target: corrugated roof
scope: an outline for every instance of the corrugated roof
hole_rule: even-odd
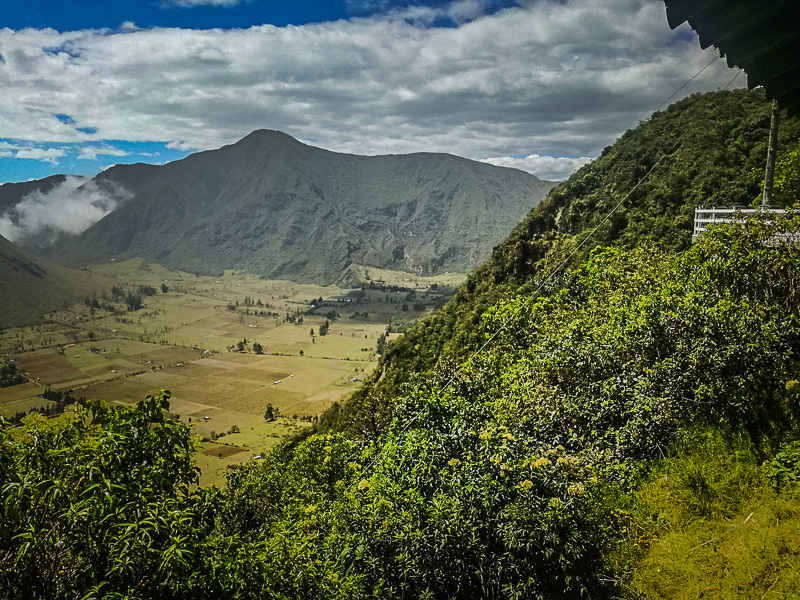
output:
[[[781,108],[787,109],[791,115],[800,115],[800,0],[664,0],[669,26],[674,29],[686,21],[698,33],[701,47],[715,46],[726,59],[729,67],[739,67],[747,73],[748,88],[763,86],[769,99],[779,98]]]

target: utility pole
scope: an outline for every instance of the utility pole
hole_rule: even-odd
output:
[[[765,179],[762,198],[762,208],[770,208],[772,203],[774,175],[777,149],[777,141],[780,113],[778,99],[774,99],[772,103],[772,110],[771,121],[767,159],[765,174]]]

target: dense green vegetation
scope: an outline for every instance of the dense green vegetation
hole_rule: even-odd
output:
[[[760,93],[726,92],[689,99],[645,122],[558,189],[523,221],[444,309],[386,346],[381,366],[364,391],[326,415],[317,430],[283,445],[264,459],[229,471],[226,490],[198,490],[190,428],[165,418],[169,393],[149,397],[134,409],[79,402],[55,420],[30,414],[18,428],[4,423],[0,433],[0,594],[7,598],[532,598],[774,598],[800,595],[800,248],[778,235],[800,233],[800,212],[713,229],[689,246],[689,225],[695,204],[751,203],[757,196],[769,110]],[[784,203],[790,199],[800,124],[788,120],[777,182]],[[622,217],[603,217],[622,200]],[[629,196],[625,196],[652,167],[654,171]]]
[[[544,277],[563,266],[574,267],[584,261],[596,245],[632,248],[645,243],[665,252],[679,252],[690,248],[694,209],[699,206],[747,206],[760,197],[772,107],[761,91],[738,90],[696,95],[674,104],[626,133],[613,145],[605,149],[601,156],[551,191],[546,200],[533,210],[494,251],[490,259],[473,272],[452,300],[434,315],[408,330],[403,338],[392,344],[376,372],[345,406],[336,406],[321,420],[335,430],[350,430],[372,435],[390,420],[390,401],[412,374],[431,371],[442,359],[464,360],[485,342],[478,325],[485,310],[503,298],[535,292]],[[776,173],[776,198],[785,204],[797,201],[791,190],[797,179],[800,119],[782,119],[779,140],[779,163]],[[609,212],[621,202],[619,209],[608,219]]]
[[[376,439],[321,432],[284,446],[264,460],[230,472],[227,491],[194,491],[189,428],[163,419],[167,396],[146,399],[135,409],[106,409],[96,403],[74,410],[58,422],[29,416],[23,427],[1,429],[0,588],[7,597],[203,598],[501,597],[554,598],[675,595],[676,580],[657,576],[666,559],[676,577],[711,568],[704,552],[719,548],[765,575],[742,579],[739,595],[760,597],[772,589],[795,594],[800,586],[800,550],[789,541],[800,526],[795,481],[800,473],[797,445],[800,394],[799,249],[774,239],[775,233],[800,230],[800,213],[774,223],[754,222],[712,231],[688,251],[676,256],[651,247],[595,250],[585,264],[551,281],[542,295],[515,295],[486,308],[479,326],[482,337],[500,330],[490,347],[459,369],[454,363],[412,380],[407,391],[394,399],[393,418]],[[753,529],[765,550],[760,554],[724,545]],[[677,555],[660,542],[671,535],[681,549]]]

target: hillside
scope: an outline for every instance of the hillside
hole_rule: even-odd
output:
[[[40,319],[43,314],[63,307],[65,301],[74,302],[78,296],[92,289],[89,274],[53,264],[49,261],[34,257],[0,236],[0,277],[2,281],[0,288],[0,326],[13,326],[33,323]]]
[[[601,250],[553,285],[545,297],[517,296],[486,310],[480,327],[500,332],[489,349],[458,371],[450,367],[431,377],[410,376],[407,391],[394,397],[395,419],[374,441],[337,434],[316,434],[283,446],[265,458],[228,472],[227,489],[197,489],[191,426],[168,419],[169,393],[147,397],[134,409],[90,401],[71,406],[61,420],[30,415],[19,429],[0,428],[0,507],[0,594],[7,598],[115,597],[192,599],[277,598],[287,599],[424,598],[438,599],[523,598],[531,600],[795,597],[800,590],[798,535],[800,531],[800,426],[800,329],[798,313],[800,257],[790,244],[764,244],[777,233],[800,232],[800,216],[795,213],[772,224],[754,222],[711,232],[689,250],[676,256],[649,248]]]
[[[419,154],[365,157],[336,153],[308,146],[278,131],[257,131],[235,144],[217,150],[202,152],[163,166],[133,165],[110,168],[95,179],[98,187],[121,186],[134,196],[77,238],[64,243],[49,255],[72,266],[140,256],[171,268],[212,275],[227,269],[241,269],[264,277],[330,283],[339,279],[351,263],[425,273],[466,272],[480,264],[514,224],[542,200],[553,184],[518,170],[497,167],[444,154]]]
[[[552,190],[545,201],[530,212],[493,251],[491,258],[474,271],[446,307],[411,329],[389,349],[375,373],[340,414],[336,405],[326,418],[335,428],[365,430],[389,417],[385,400],[395,394],[411,374],[432,371],[441,360],[462,360],[484,343],[485,333],[479,325],[487,307],[509,295],[528,294],[538,287],[538,282],[561,265],[572,266],[582,263],[596,245],[629,248],[648,243],[668,253],[689,249],[695,206],[749,205],[761,192],[771,109],[761,90],[751,91],[738,90],[696,95],[677,103],[624,134],[598,158]],[[800,136],[800,119],[783,119],[780,134],[781,157],[796,150]],[[609,220],[605,216],[621,201],[622,205]]]

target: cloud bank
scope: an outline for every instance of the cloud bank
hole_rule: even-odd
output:
[[[206,149],[228,144],[259,128],[277,129],[331,150],[364,154],[440,151],[477,159],[527,155],[526,169],[570,167],[564,160],[546,161],[547,155],[592,157],[641,120],[714,57],[714,49],[702,52],[689,29],[669,30],[661,0],[602,0],[532,1],[488,15],[489,2],[466,0],[434,5],[413,2],[379,16],[284,28],[266,25],[243,30],[124,29],[109,31],[0,30],[0,138],[39,143],[42,160],[58,160],[58,143],[100,143],[104,140],[161,141],[185,148]],[[681,94],[726,86],[733,74],[720,59]],[[457,27],[430,27],[438,18],[460,23]]]
[[[68,177],[65,181],[46,193],[36,191],[25,196],[20,202],[0,216],[0,235],[21,246],[41,251],[65,234],[74,235],[79,234],[111,212],[122,202],[130,198],[131,194],[122,188],[112,187],[106,181],[102,189],[94,182],[81,177]]]
[[[543,156],[536,153],[525,157],[502,157],[485,159],[481,161],[497,166],[516,168],[533,174],[542,179],[553,181],[560,181],[569,178],[576,170],[592,161],[593,157],[563,157]]]

